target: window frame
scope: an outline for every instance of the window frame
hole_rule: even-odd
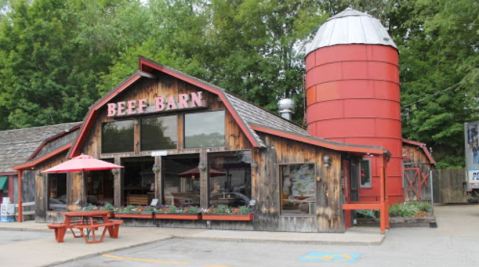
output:
[[[124,153],[133,153],[135,150],[135,125],[138,124],[138,119],[134,118],[136,119],[128,118],[130,119],[120,120],[116,120],[104,121],[101,123],[101,127],[100,132],[101,132],[100,136],[100,144],[101,154],[105,154]],[[117,151],[113,152],[109,151],[108,152],[104,150],[104,130],[103,130],[106,124],[111,123],[123,122],[125,121],[131,121],[133,124],[133,129],[132,127],[133,135],[132,143],[131,145],[132,147],[130,151]]]
[[[183,141],[182,148],[185,149],[194,149],[215,148],[222,148],[226,147],[226,119],[227,113],[225,109],[216,109],[214,110],[201,111],[193,112],[187,112],[183,113],[183,124],[182,135]],[[223,144],[220,146],[206,146],[192,147],[188,147],[186,146],[187,142],[186,131],[186,117],[187,115],[204,113],[216,112],[220,112],[218,111],[222,111],[224,115],[223,126]]]
[[[250,201],[254,199],[253,196],[253,167],[254,163],[253,152],[251,149],[239,149],[235,150],[215,151],[207,152],[207,160],[208,164],[206,166],[208,175],[207,180],[207,194],[208,206],[210,206],[211,194],[211,178],[209,174],[210,155],[219,154],[235,153],[242,152],[249,152],[251,155],[251,162],[249,163],[250,167],[249,170],[250,190],[249,195]],[[249,204],[248,202],[247,207]]]
[[[358,176],[359,182],[359,188],[372,188],[372,181],[373,177],[372,172],[372,162],[371,158],[361,158],[359,161],[358,167],[359,169],[359,178]],[[361,178],[362,177],[361,173],[363,161],[367,161],[368,162],[369,172],[369,183],[363,185]]]
[[[180,137],[178,134],[178,126],[179,126],[178,122],[178,118],[179,114],[168,114],[164,115],[158,115],[146,116],[138,118],[139,132],[139,147],[140,151],[147,151],[166,150],[177,150],[179,149]],[[144,119],[158,118],[162,118],[160,117],[174,117],[176,122],[176,131],[175,129],[176,137],[176,146],[173,148],[165,148],[147,149],[143,149],[142,144],[143,146],[142,137],[143,132],[142,127],[142,123]]]
[[[318,164],[314,162],[294,162],[290,163],[278,163],[277,168],[279,187],[279,196],[278,194],[279,199],[278,203],[279,203],[279,211],[280,216],[287,217],[314,217],[316,216],[314,211],[316,210],[318,198],[317,196],[318,190],[318,184],[316,179],[318,172]],[[315,201],[313,203],[313,214],[307,213],[300,214],[284,212],[282,203],[283,181],[283,174],[282,167],[286,166],[290,166],[293,165],[313,165],[313,170],[314,190],[315,192],[314,197]]]

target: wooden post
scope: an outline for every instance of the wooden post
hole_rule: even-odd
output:
[[[387,220],[386,211],[387,211],[385,199],[385,181],[384,160],[384,155],[383,155],[377,160],[379,160],[378,169],[379,167],[380,177],[380,229],[382,234],[386,233],[385,232],[386,226],[386,218]]]
[[[22,183],[23,170],[20,170],[16,173],[18,173],[18,216],[17,221],[19,222],[23,222],[23,205],[22,207],[23,202],[22,199],[23,197],[22,190],[23,192]]]
[[[209,207],[208,198],[209,189],[208,184],[208,166],[207,151],[203,148],[200,152],[200,157],[199,164],[198,168],[200,173],[200,207],[205,209]]]
[[[82,207],[87,205],[87,190],[86,186],[87,186],[86,180],[85,171],[82,171],[81,173],[80,190],[80,206]]]
[[[114,203],[113,203],[115,207],[119,207],[121,206],[122,192],[122,186],[121,182],[122,178],[122,170],[120,169],[115,169],[111,171],[114,177]],[[121,160],[119,157],[115,157],[114,160],[114,164],[121,165]]]
[[[162,158],[161,156],[157,156],[156,158],[155,156],[155,162],[152,169],[155,176],[155,198],[157,198],[158,199],[160,204],[163,204],[162,187]]]
[[[387,171],[387,166],[388,158],[383,157],[383,160],[384,184],[385,200],[384,209],[386,224],[386,229],[390,229],[389,214],[389,197],[387,191],[387,179],[386,175]]]

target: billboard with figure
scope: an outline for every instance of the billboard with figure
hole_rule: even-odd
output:
[[[470,191],[474,189],[479,189],[479,121],[474,122],[465,123],[465,155],[466,165],[467,187],[467,191]]]

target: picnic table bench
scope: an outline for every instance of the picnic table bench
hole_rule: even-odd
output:
[[[56,241],[60,243],[64,242],[64,238],[67,231],[70,230],[74,238],[83,238],[86,243],[98,243],[103,241],[107,231],[111,238],[118,238],[119,234],[119,228],[123,221],[121,220],[109,220],[108,211],[79,211],[77,212],[66,212],[63,214],[65,218],[63,223],[48,224],[48,228],[54,230]],[[96,233],[100,229],[102,233],[98,236]]]

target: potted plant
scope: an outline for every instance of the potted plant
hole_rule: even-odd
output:
[[[122,208],[115,209],[115,218],[119,218],[140,219],[152,219],[156,209],[152,207],[147,207],[135,206],[129,205],[129,206]]]
[[[217,207],[209,209],[203,212],[202,217],[203,220],[231,221],[253,221],[253,214],[251,209],[247,206],[242,206],[238,208],[232,208],[225,205],[218,205]]]
[[[159,219],[180,220],[199,220],[201,217],[199,208],[195,207],[178,208],[178,207],[171,205],[170,206],[166,206],[161,208],[157,210],[154,216],[155,219]]]
[[[114,216],[114,209],[115,209],[113,205],[110,203],[106,202],[102,208],[101,209],[109,212],[109,218],[113,218]]]

